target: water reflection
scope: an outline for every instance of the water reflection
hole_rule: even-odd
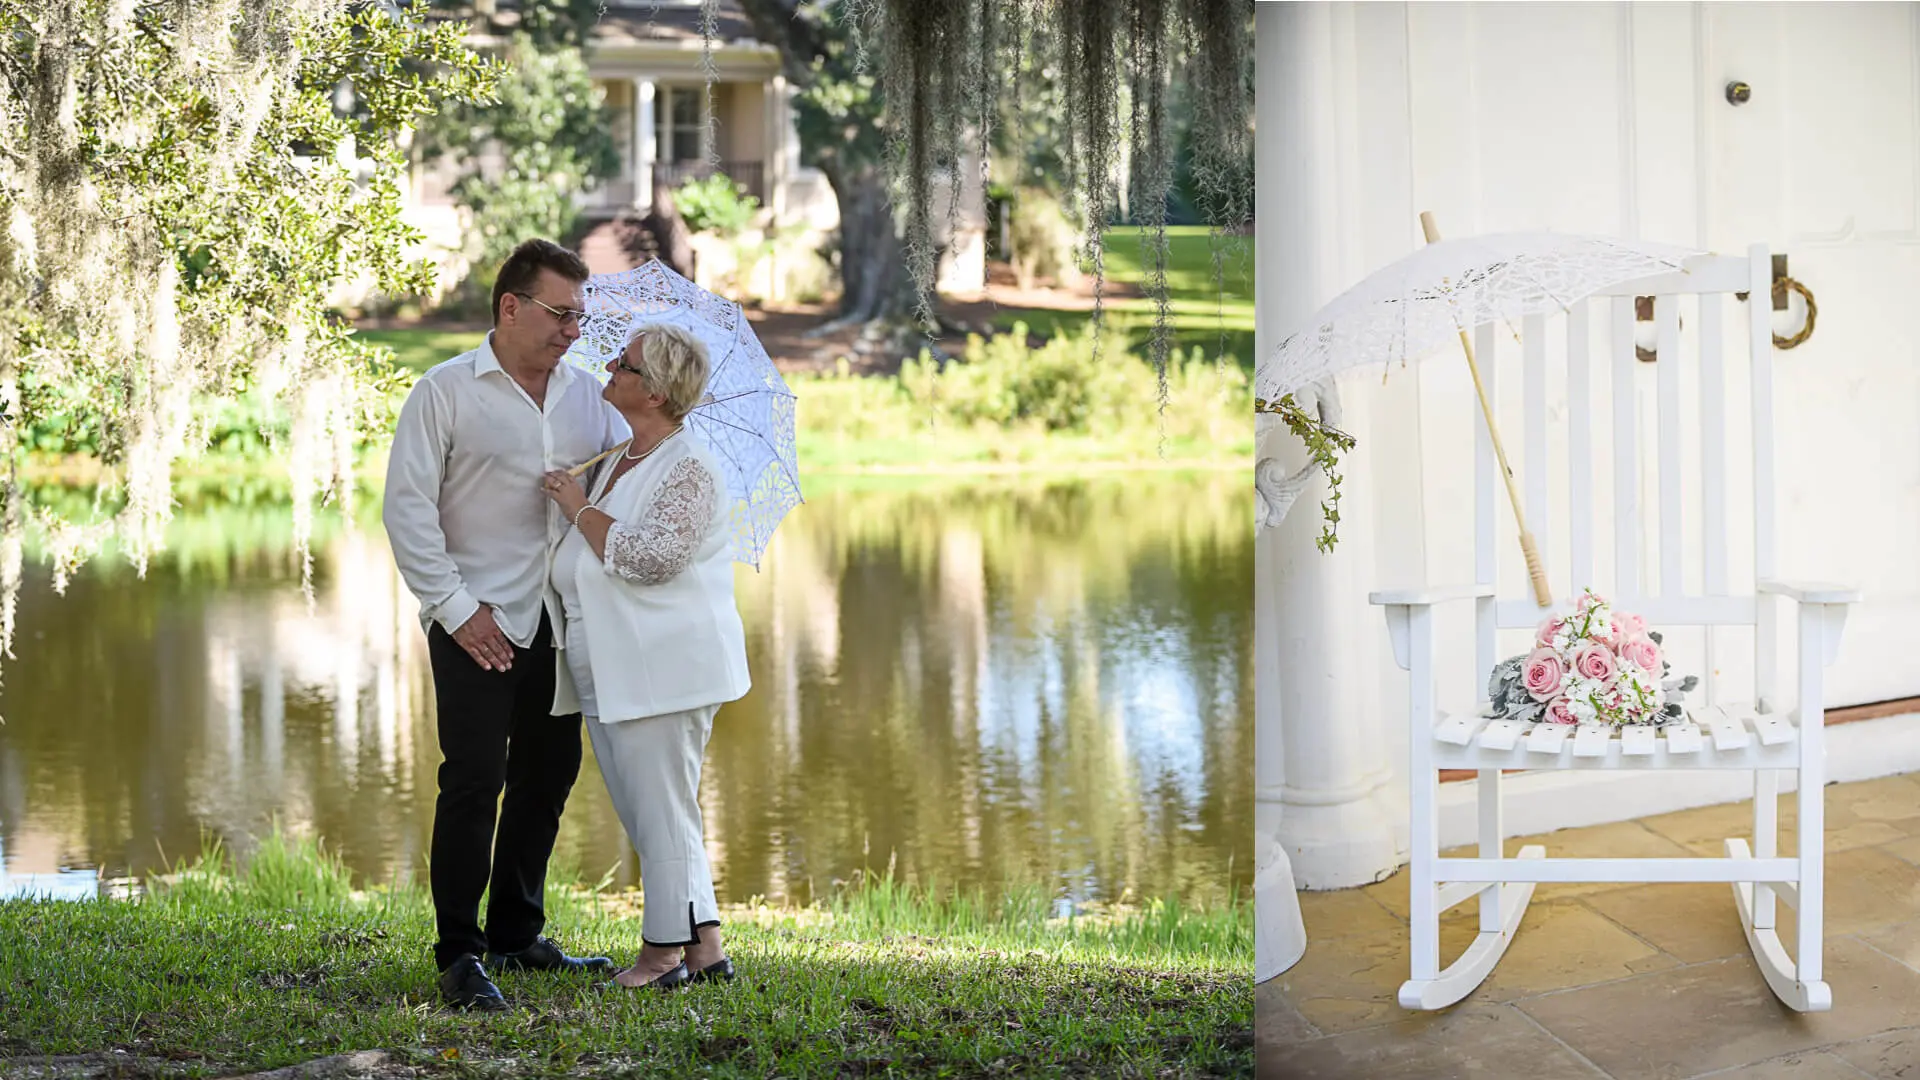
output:
[[[717,719],[701,794],[722,898],[800,901],[865,867],[971,886],[1042,880],[1070,898],[1180,894],[1209,899],[1249,884],[1252,798],[1251,508],[1238,474],[1199,477],[1139,476],[1067,483],[817,492],[784,523],[758,574],[742,567],[738,583],[756,689]],[[43,566],[32,570],[20,601],[20,635],[0,702],[0,839],[14,875],[88,866],[141,875],[199,848],[203,830],[242,850],[271,818],[322,837],[362,875],[423,878],[438,755],[431,681],[414,603],[395,573],[376,520],[330,524],[316,544],[315,601],[303,598],[281,508],[226,508],[187,516],[145,581],[111,559],[91,564],[58,599]],[[637,881],[615,814],[589,761],[564,822],[557,858],[593,878]]]
[[[101,881],[97,870],[84,868],[74,869],[59,869],[49,872],[8,872],[4,844],[0,844],[0,899],[75,900],[93,899],[99,896]],[[41,861],[30,857],[15,861],[24,864]]]

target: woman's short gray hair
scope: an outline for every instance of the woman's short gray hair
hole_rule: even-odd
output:
[[[628,339],[628,349],[635,338],[644,338],[638,365],[649,390],[665,397],[665,411],[675,420],[681,419],[699,403],[704,395],[710,372],[710,358],[705,344],[683,327],[671,324],[657,323],[637,326]]]

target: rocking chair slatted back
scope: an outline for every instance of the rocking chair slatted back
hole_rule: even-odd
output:
[[[1517,350],[1505,325],[1480,326],[1475,343],[1489,400],[1498,401],[1501,376],[1519,368],[1522,453],[1511,460],[1521,482],[1526,518],[1546,561],[1557,604],[1570,603],[1588,585],[1661,626],[1756,625],[1761,619],[1753,582],[1773,572],[1773,487],[1771,263],[1763,244],[1740,256],[1704,256],[1690,262],[1688,272],[1628,282],[1570,306],[1565,317],[1523,319]],[[1534,627],[1544,615],[1528,590],[1492,447],[1475,399],[1475,529],[1476,579],[1495,586],[1495,597],[1480,601],[1476,634],[1481,671],[1495,664],[1498,630]],[[1750,460],[1752,560],[1735,575],[1730,544],[1735,526],[1728,496],[1730,474],[1745,473]],[[1749,293],[1746,363],[1729,372],[1725,307],[1737,291]],[[1635,353],[1636,297],[1652,295],[1656,350],[1652,373]],[[1601,540],[1595,524],[1611,522],[1612,581],[1597,580]],[[1742,432],[1729,423],[1729,409],[1746,406],[1750,422]],[[1596,473],[1610,461],[1610,482],[1596,483]],[[1565,499],[1552,490],[1564,475]],[[1564,448],[1564,473],[1553,463]],[[1610,413],[1612,424],[1593,422]]]
[[[1574,581],[1593,581],[1594,558],[1592,534],[1593,527],[1592,410],[1591,379],[1589,364],[1590,336],[1590,306],[1582,302],[1568,312],[1569,457],[1570,539],[1570,579]]]

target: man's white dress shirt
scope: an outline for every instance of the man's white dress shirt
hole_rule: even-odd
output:
[[[601,398],[601,384],[563,362],[550,375],[543,408],[499,365],[490,334],[478,348],[436,366],[420,378],[404,402],[392,444],[384,496],[383,520],[400,574],[420,603],[423,629],[436,622],[451,634],[488,603],[504,635],[519,648],[531,645],[544,607],[558,636],[565,621],[547,580],[550,555],[568,526],[540,486],[545,471],[575,466],[630,436],[623,418]]]

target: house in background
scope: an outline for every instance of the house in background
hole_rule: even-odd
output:
[[[777,46],[757,39],[752,23],[734,0],[719,2],[711,58],[715,79],[709,100],[699,0],[608,0],[588,50],[588,70],[610,113],[619,171],[577,200],[585,218],[583,235],[571,238],[596,273],[626,269],[649,258],[652,238],[638,228],[658,189],[674,190],[687,180],[705,178],[717,167],[760,202],[755,227],[739,238],[696,237],[696,278],[702,285],[780,302],[803,297],[832,282],[827,256],[839,218],[835,195],[822,172],[802,165],[793,105],[795,89],[785,79]],[[448,192],[458,174],[438,164],[415,168],[408,220],[428,234],[447,270],[464,273],[462,214]],[[939,285],[944,292],[976,292],[985,286],[985,195],[976,180],[965,185],[957,228],[945,238]],[[736,249],[757,248],[773,237],[771,252],[741,273]],[[476,37],[476,48],[493,43]]]

